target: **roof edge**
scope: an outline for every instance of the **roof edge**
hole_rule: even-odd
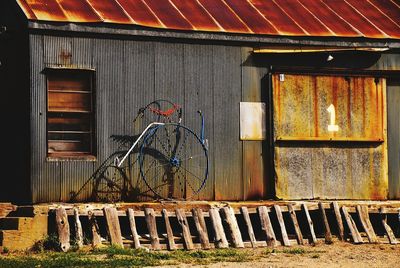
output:
[[[255,45],[275,44],[280,45],[298,45],[321,46],[352,47],[356,47],[360,46],[367,47],[378,47],[396,49],[400,49],[400,39],[379,39],[359,37],[315,37],[305,36],[301,37],[297,36],[277,36],[255,35],[227,33],[203,32],[184,31],[159,29],[136,26],[123,27],[119,24],[112,24],[102,25],[90,23],[68,23],[28,21],[28,28],[32,31],[38,31],[65,32],[85,34],[106,34],[114,36],[145,37],[151,38],[172,39],[207,41],[223,42],[242,43],[250,43],[254,46]]]

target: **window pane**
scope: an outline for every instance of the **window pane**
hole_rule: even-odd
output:
[[[91,95],[86,93],[73,93],[53,92],[49,92],[48,97],[48,107],[49,111],[62,111],[91,112]]]
[[[66,157],[70,156],[94,154],[94,132],[93,127],[94,123],[94,115],[92,107],[93,97],[91,84],[92,74],[84,71],[62,70],[54,70],[48,74],[48,100],[47,123],[47,134],[48,154],[52,156],[57,156]]]
[[[90,118],[92,116],[88,114],[62,113],[49,113],[48,118],[48,131],[91,131],[91,122]]]

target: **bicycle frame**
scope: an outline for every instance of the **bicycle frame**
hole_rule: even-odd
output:
[[[165,123],[157,122],[152,122],[147,126],[137,139],[124,156],[120,161],[118,157],[115,159],[117,167],[121,167],[121,166],[126,159],[136,146],[149,129],[156,125],[160,126],[161,125],[165,125]],[[206,140],[204,136],[205,121],[202,112],[199,110],[198,112],[201,118],[201,122],[200,139],[203,145],[205,145]],[[181,116],[180,116],[178,124],[180,124],[182,119]]]
[[[153,122],[148,125],[137,139],[124,156],[120,161],[117,156],[115,160],[117,165],[119,167],[120,167],[139,142],[141,139],[146,133],[150,128],[156,125],[165,125],[165,123],[155,122]]]

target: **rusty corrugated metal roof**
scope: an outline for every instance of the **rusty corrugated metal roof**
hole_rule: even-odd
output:
[[[71,22],[79,23],[94,22],[141,25],[140,26],[177,30],[222,32],[270,35],[297,36],[357,37],[400,39],[400,0],[258,0],[16,0],[29,20],[38,21]]]

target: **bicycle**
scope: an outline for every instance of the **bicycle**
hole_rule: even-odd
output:
[[[146,114],[150,116],[147,126],[137,136],[113,135],[113,139],[123,144],[132,143],[128,150],[117,151],[107,158],[94,174],[94,186],[93,197],[94,201],[111,202],[137,200],[137,196],[143,196],[169,200],[178,199],[189,200],[203,189],[208,177],[208,148],[207,141],[204,137],[204,115],[198,110],[201,120],[201,127],[199,135],[193,130],[182,124],[182,107],[167,100],[155,100],[139,110],[133,124],[140,118],[144,118]],[[140,192],[138,187],[133,186],[130,179],[135,170],[148,188],[148,191]]]

